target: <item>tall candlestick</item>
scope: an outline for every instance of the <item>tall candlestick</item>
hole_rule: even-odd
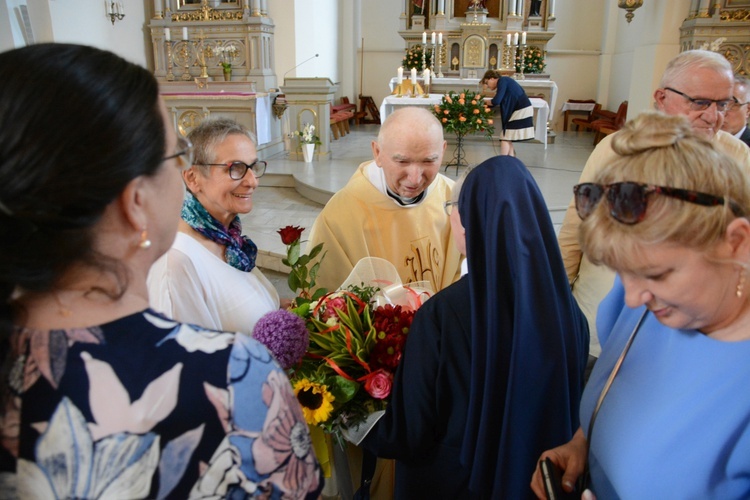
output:
[[[397,71],[398,79],[398,83],[399,85],[402,84],[403,80],[403,67],[399,67]]]
[[[422,37],[422,44],[426,44],[426,38],[427,40],[426,36],[427,38],[426,32],[423,32]]]
[[[435,45],[436,41],[436,33],[433,31],[431,35],[431,44],[434,45]]]
[[[183,27],[182,30],[182,39],[186,41],[188,40],[188,29],[187,27]]]
[[[412,84],[416,84],[417,82],[417,72],[416,68],[411,68],[411,82]]]
[[[171,33],[169,29],[165,27],[164,30],[164,37],[167,42],[171,41]]]
[[[438,45],[442,45],[443,41],[442,42],[443,36],[442,32],[438,34]]]
[[[513,36],[513,46],[518,45],[519,38],[519,34],[517,31]]]
[[[527,34],[524,30],[521,35],[521,43],[522,45],[526,45],[526,38]]]

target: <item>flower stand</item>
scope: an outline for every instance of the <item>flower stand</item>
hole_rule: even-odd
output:
[[[305,162],[312,162],[313,157],[314,153],[315,144],[309,143],[302,143],[301,146]]]

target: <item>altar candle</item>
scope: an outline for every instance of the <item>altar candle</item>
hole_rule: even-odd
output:
[[[422,39],[422,44],[426,44],[426,38],[427,40],[426,32],[423,32]]]
[[[170,29],[165,27],[164,30],[164,37],[167,42],[171,41],[171,34]]]
[[[411,68],[411,82],[412,84],[416,84],[417,82],[417,72],[416,68]]]
[[[398,79],[398,83],[399,85],[402,84],[403,80],[403,67],[399,67],[397,71]]]
[[[443,41],[442,40],[443,36],[442,32],[438,34],[438,45],[442,45]]]
[[[511,45],[511,34],[509,33],[508,32],[507,37],[506,45]]]
[[[430,76],[431,74],[429,69],[425,69],[423,73],[424,82],[425,86],[429,85],[430,83]]]
[[[182,39],[184,40],[188,40],[188,29],[187,27],[183,27],[182,30]]]
[[[526,37],[527,33],[526,32],[522,32],[521,37],[521,44],[524,45],[526,44]]]
[[[517,31],[513,36],[513,44],[514,46],[518,45],[519,38],[519,34]]]
[[[431,44],[434,45],[435,45],[436,41],[436,33],[433,31],[431,35]]]

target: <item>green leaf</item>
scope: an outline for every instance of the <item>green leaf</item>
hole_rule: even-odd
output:
[[[319,288],[314,292],[312,296],[312,300],[318,300],[327,293],[327,289],[323,288]],[[312,287],[312,283],[311,281],[311,285]]]
[[[289,288],[294,292],[300,288],[300,282],[299,278],[295,272],[291,272],[288,276],[288,280],[287,280]]]
[[[351,400],[356,395],[361,385],[357,382],[348,380],[340,376],[335,376],[328,381],[330,382],[329,389],[334,396],[338,404],[343,404]]]
[[[307,266],[310,260],[310,256],[308,255],[300,255],[300,256],[297,262],[297,265],[302,266]]]
[[[311,251],[309,255],[310,259],[312,259],[316,257],[321,251],[323,247],[323,243],[319,243],[321,244],[316,245]]]
[[[291,244],[288,248],[288,259],[290,267],[296,264],[299,259],[300,251],[300,246],[299,241],[294,242],[296,243]]]

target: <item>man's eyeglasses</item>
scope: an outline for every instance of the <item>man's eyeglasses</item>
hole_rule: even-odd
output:
[[[653,194],[659,194],[675,198],[695,204],[707,206],[720,206],[727,203],[732,211],[736,216],[742,216],[743,212],[737,204],[722,197],[690,190],[629,182],[619,182],[606,185],[591,183],[582,183],[574,186],[574,197],[577,213],[581,219],[586,219],[605,195],[609,204],[610,215],[616,220],[624,224],[636,224],[644,219],[648,203],[648,197]]]
[[[735,96],[733,99],[734,101],[734,105],[733,103],[732,109],[742,107],[742,106],[750,104],[750,101],[746,102],[739,102]]]
[[[734,99],[721,100],[703,99],[697,99],[675,89],[669,87],[665,87],[666,90],[676,93],[690,102],[689,106],[692,111],[702,111],[708,109],[715,102],[718,112],[724,112],[732,108],[736,104]]]
[[[452,209],[453,206],[458,204],[458,202],[456,201],[446,201],[443,203],[443,207],[445,212],[449,217],[451,215]]]
[[[264,175],[267,165],[267,161],[257,161],[257,160],[249,165],[240,161],[236,161],[223,164],[197,164],[203,166],[217,166],[227,168],[230,178],[237,180],[243,179],[246,174],[248,169],[251,170],[256,179]]]
[[[167,161],[174,158],[178,158],[178,166],[181,170],[185,170],[189,168],[193,165],[194,155],[194,150],[193,146],[189,140],[181,136],[177,137],[177,143],[176,147],[177,151],[175,154],[163,158],[162,161]]]

